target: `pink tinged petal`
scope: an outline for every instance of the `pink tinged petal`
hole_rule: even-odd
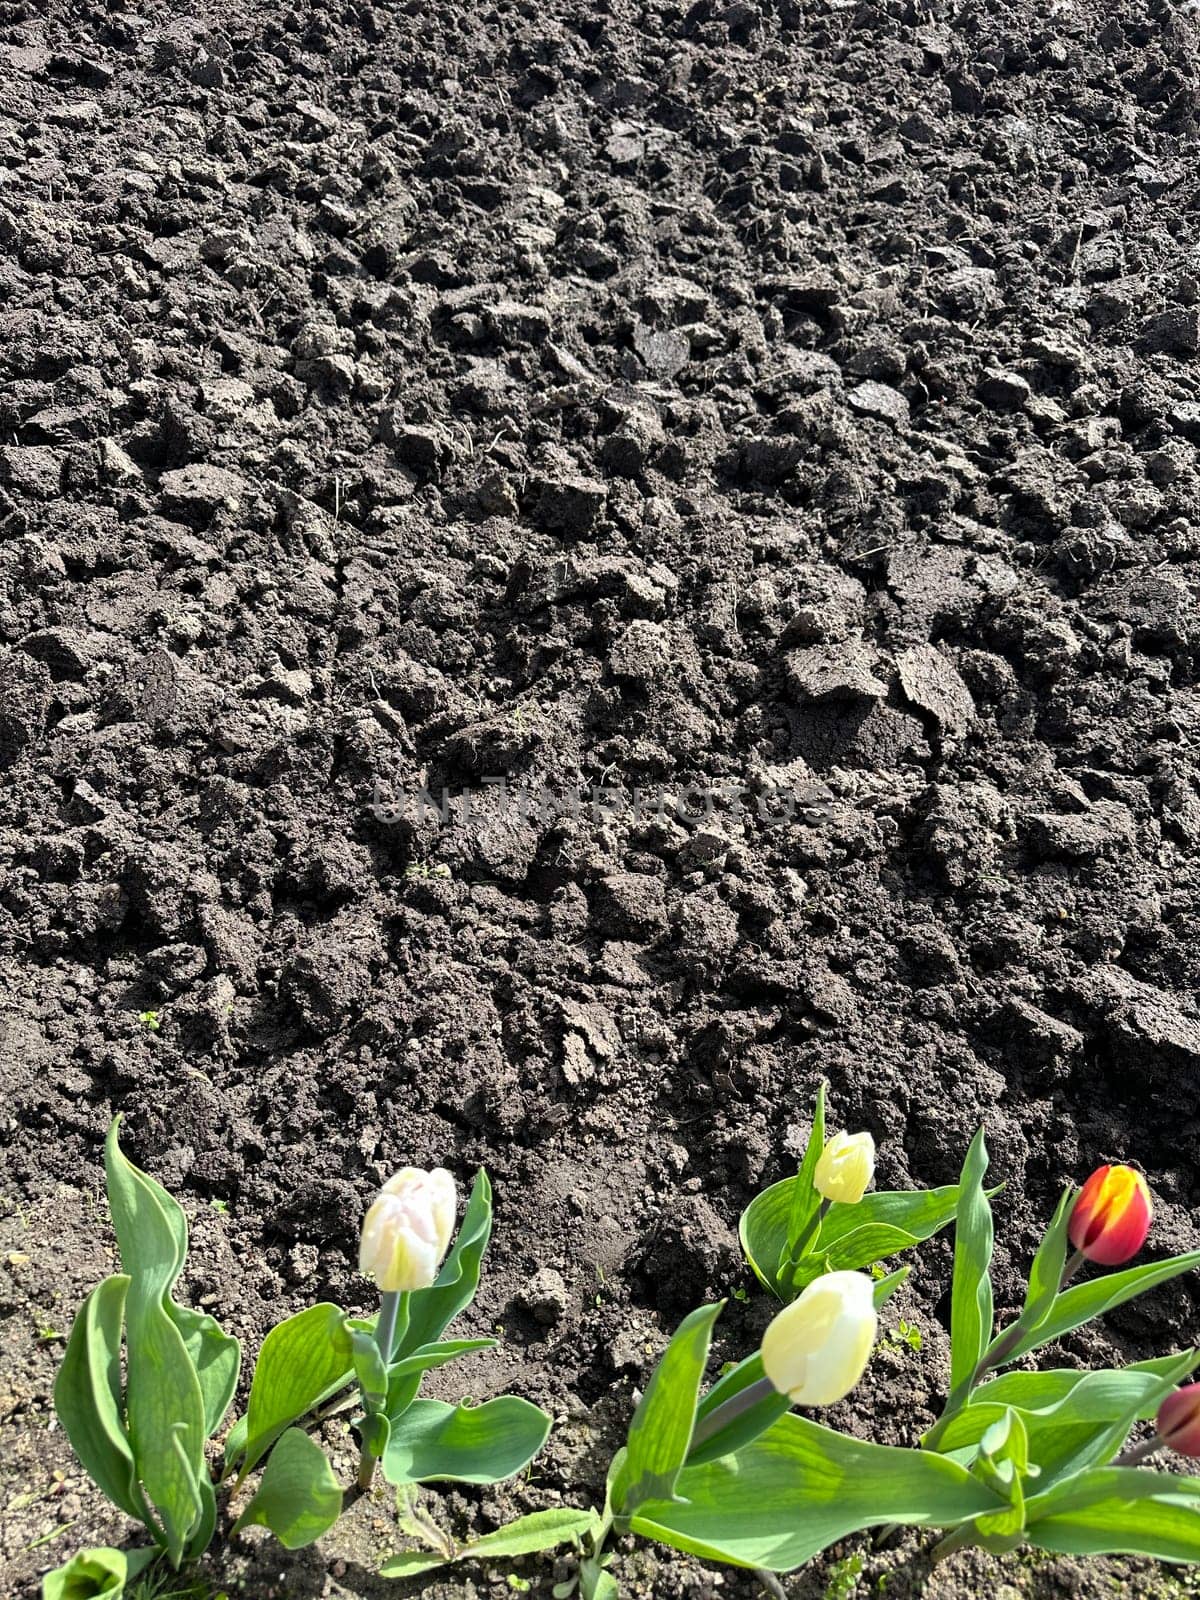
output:
[[[1187,1385],[1176,1390],[1163,1401],[1156,1418],[1156,1431],[1164,1443],[1181,1454],[1192,1457],[1200,1457],[1200,1383]]]

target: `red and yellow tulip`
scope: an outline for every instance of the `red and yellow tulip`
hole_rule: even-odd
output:
[[[1113,1266],[1126,1262],[1138,1252],[1146,1240],[1153,1218],[1153,1207],[1149,1190],[1144,1178],[1131,1167],[1124,1165],[1105,1165],[1093,1172],[1084,1185],[1072,1211],[1068,1227],[1071,1244],[1088,1260],[1103,1266]]]

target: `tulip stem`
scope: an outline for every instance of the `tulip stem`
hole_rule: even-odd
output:
[[[1063,1290],[1083,1265],[1086,1259],[1083,1250],[1076,1250],[1066,1262],[1060,1279],[1059,1292]]]
[[[1161,1451],[1164,1447],[1163,1440],[1156,1434],[1129,1448],[1113,1460],[1112,1466],[1127,1467],[1137,1466],[1143,1461]]]
[[[381,1304],[375,1327],[375,1340],[386,1369],[390,1366],[395,1345],[397,1325],[402,1302],[406,1299],[402,1291],[393,1291],[381,1293]],[[370,1488],[373,1481],[378,1459],[366,1442],[361,1449],[357,1480],[358,1491],[364,1492]]]
[[[787,1600],[786,1592],[778,1578],[771,1572],[766,1569],[754,1568],[753,1575],[763,1590],[777,1600]]]
[[[973,1523],[968,1522],[961,1525],[937,1543],[931,1553],[931,1564],[938,1565],[956,1551],[966,1547],[975,1541],[976,1533]]]
[[[745,1387],[716,1408],[696,1424],[689,1449],[689,1454],[727,1427],[740,1416],[770,1396],[778,1393],[770,1380],[764,1377]]]
[[[386,1367],[391,1362],[399,1313],[402,1299],[402,1291],[381,1293],[381,1306],[375,1329],[375,1339]]]

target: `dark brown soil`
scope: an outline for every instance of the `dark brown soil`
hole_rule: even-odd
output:
[[[947,1182],[983,1118],[1001,1180],[998,1291],[1003,1306],[1061,1184],[1105,1158],[1135,1159],[1153,1176],[1159,1252],[1196,1247],[1200,778],[1200,261],[1196,9],[1110,1],[732,0],[296,6],[0,0],[0,923],[6,1565],[14,1598],[78,1544],[125,1536],[73,1463],[47,1398],[64,1329],[111,1257],[97,1157],[111,1113],[126,1112],[128,1152],[182,1198],[194,1225],[188,1293],[253,1343],[279,1314],[324,1296],[367,1305],[352,1259],[363,1203],[401,1162],[491,1170],[499,1225],[472,1329],[504,1328],[503,1349],[467,1374],[476,1396],[512,1387],[563,1419],[527,1484],[430,1501],[435,1515],[480,1530],[521,1509],[595,1496],[635,1391],[684,1310],[747,1283],[733,1231],[743,1204],[793,1163],[822,1074],[837,1122],[875,1134],[885,1187]],[[930,1420],[945,1373],[946,1240],[924,1248],[900,1312],[922,1329],[922,1351],[885,1347],[837,1423],[905,1441]],[[913,1541],[868,1561],[857,1592],[1076,1596],[1163,1594],[1151,1565],[958,1558],[928,1584]],[[256,1546],[212,1567],[214,1587],[253,1597],[405,1593],[368,1575],[399,1534],[383,1495],[317,1552]],[[745,785],[743,813],[501,817],[498,776],[560,791]],[[1066,1356],[1155,1354],[1197,1339],[1198,1286],[1183,1280],[1072,1342]],[[631,1594],[750,1596],[751,1583],[643,1548],[622,1570]],[[386,802],[424,785],[478,794],[468,824],[390,818]],[[722,1318],[719,1359],[750,1349],[769,1310],[755,1291]],[[507,1575],[475,1570],[426,1593],[502,1596]],[[796,793],[795,815],[759,817],[755,793]],[[833,1562],[790,1581],[795,1596],[823,1594]]]

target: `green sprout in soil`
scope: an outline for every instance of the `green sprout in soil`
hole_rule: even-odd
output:
[[[895,1328],[888,1336],[888,1343],[894,1348],[906,1347],[914,1353],[918,1353],[922,1350],[923,1340],[919,1326],[915,1323],[902,1318],[898,1322]]]
[[[138,1020],[149,1032],[159,1032],[161,1026],[160,1015],[157,1010],[146,1010],[138,1013]]]
[[[824,1593],[823,1600],[850,1600],[858,1586],[858,1581],[864,1569],[864,1561],[860,1554],[854,1553],[840,1560],[833,1565]]]

